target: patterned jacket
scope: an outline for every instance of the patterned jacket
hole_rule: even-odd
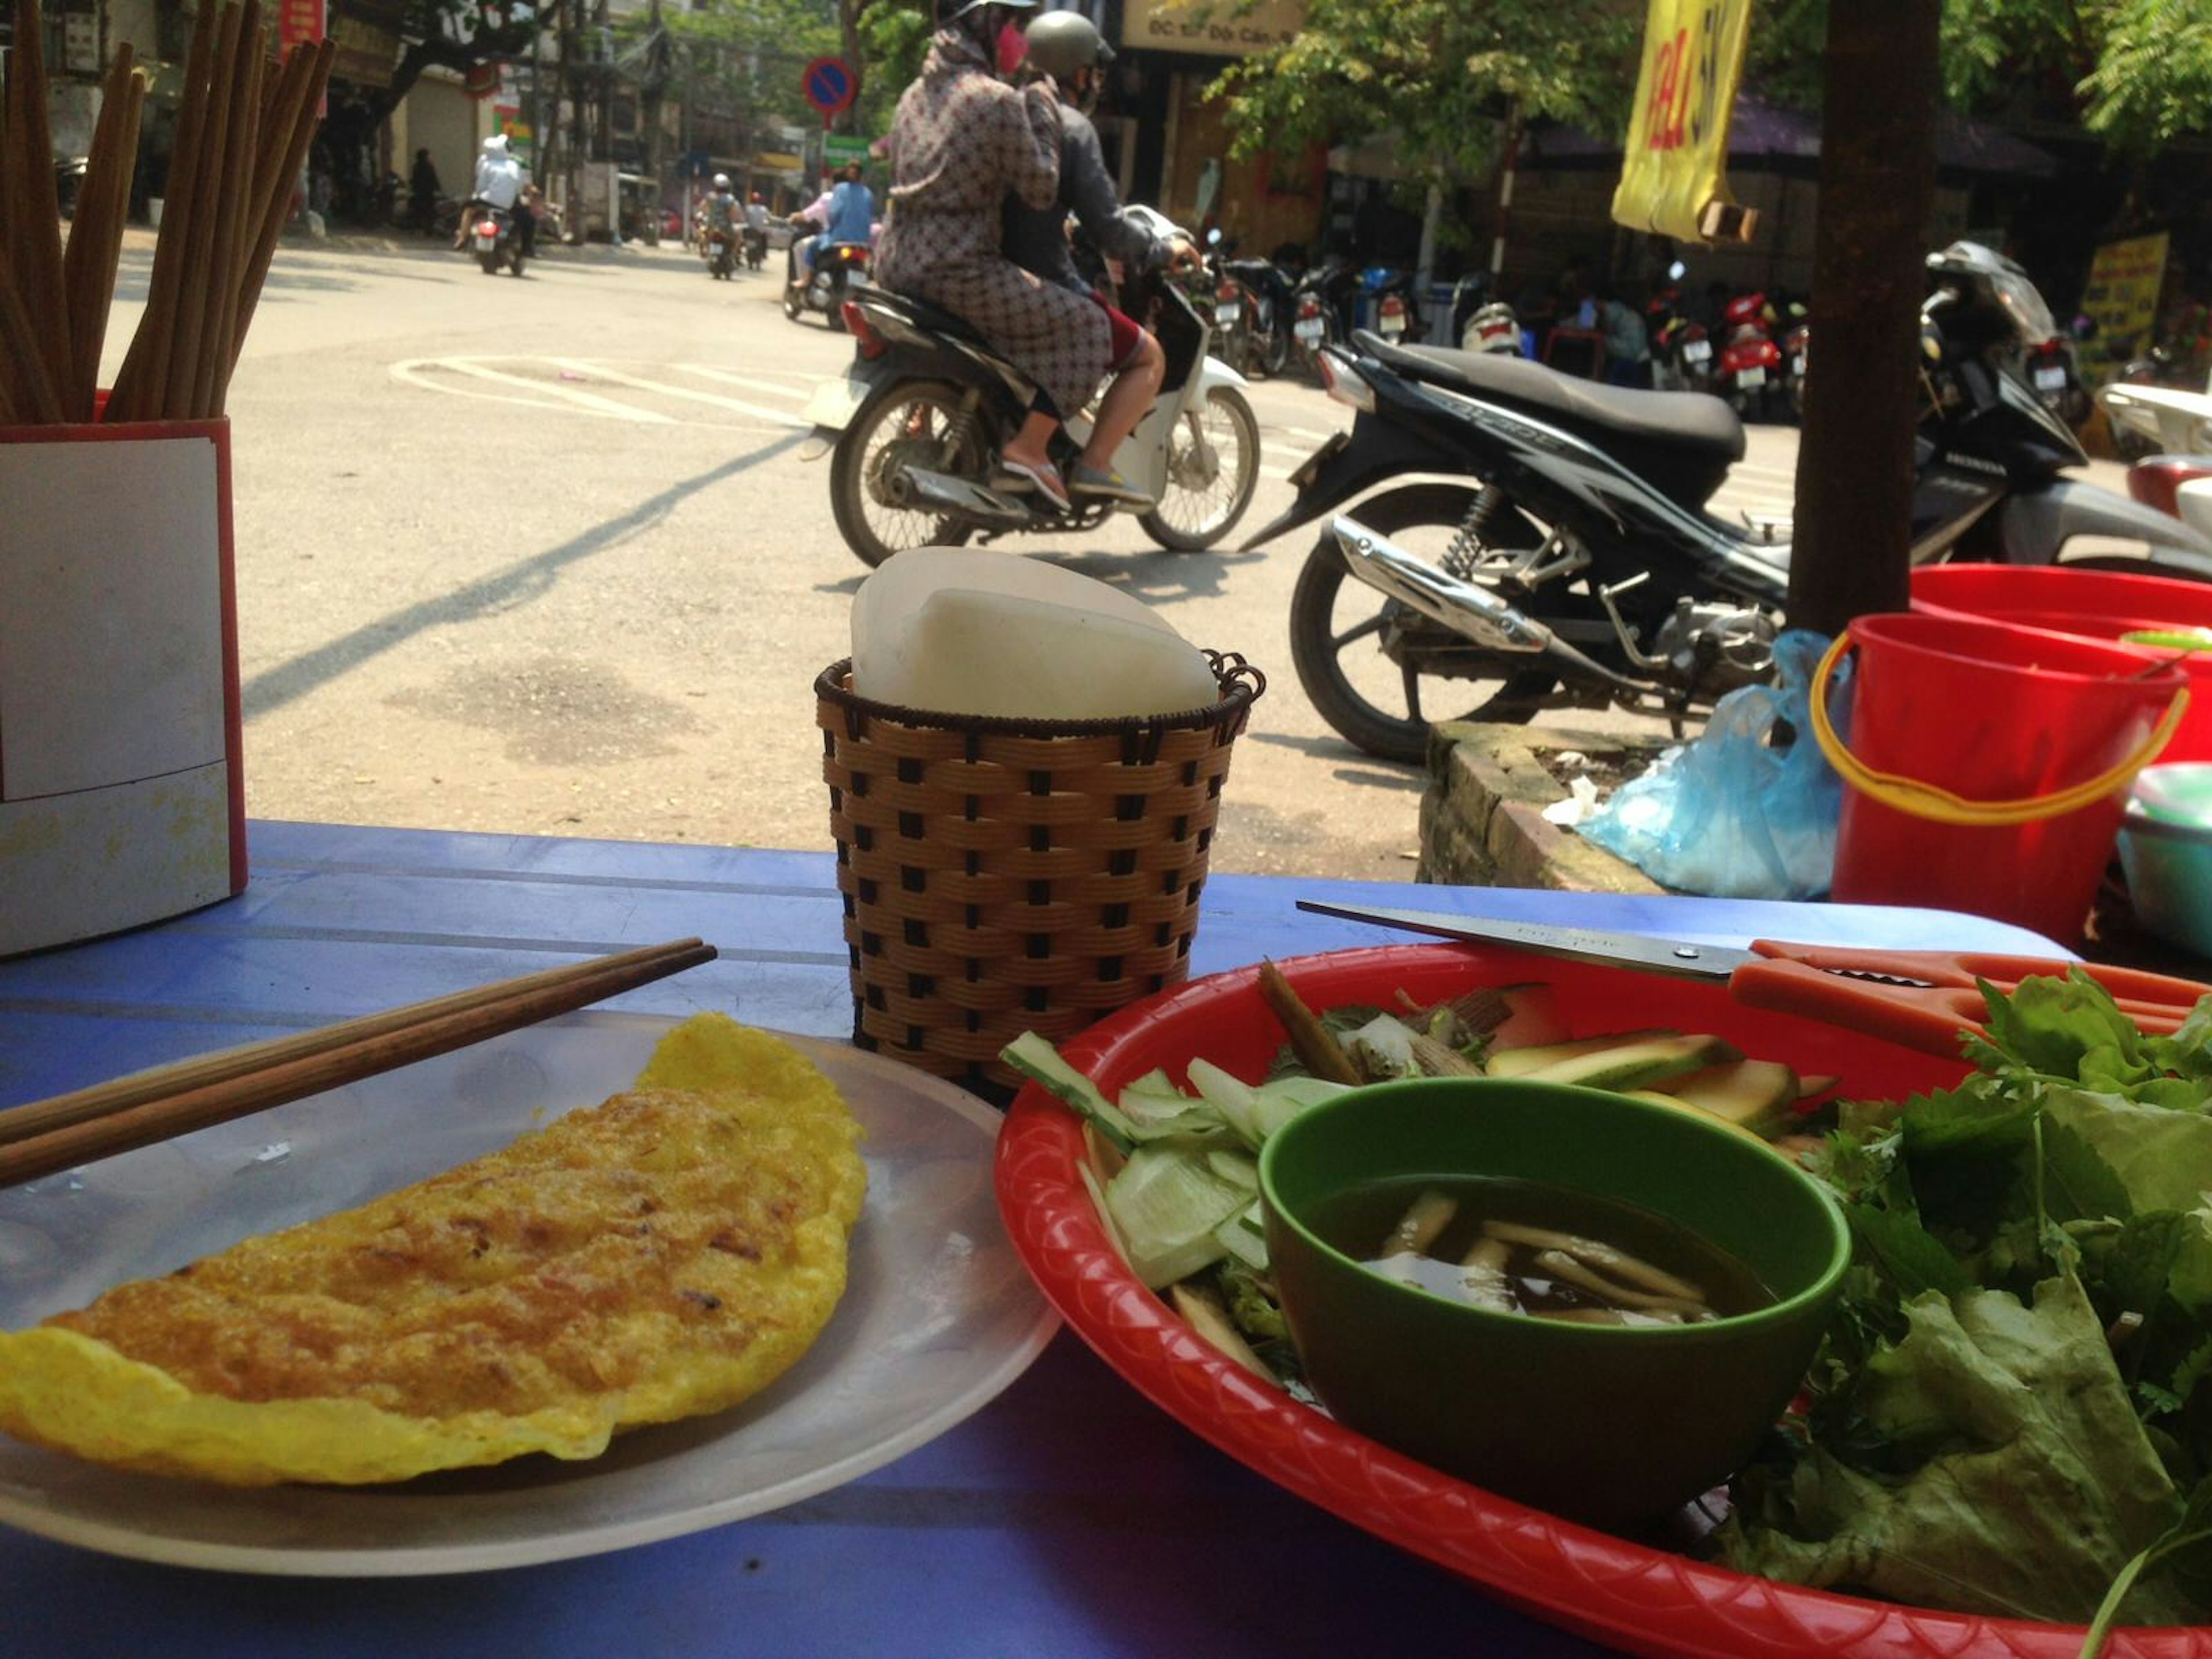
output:
[[[890,140],[895,178],[877,264],[877,279],[889,289],[916,296],[963,318],[1041,388],[1058,416],[1073,415],[1087,404],[1109,368],[1111,335],[1104,312],[1091,301],[1023,270],[1001,252],[1001,210],[1009,192],[1041,209],[1057,200],[1060,151],[1060,107],[1048,82],[1018,90],[996,79],[984,51],[954,28],[936,34],[921,76],[901,97]]]

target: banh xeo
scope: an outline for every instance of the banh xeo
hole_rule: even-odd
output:
[[[2008,997],[1985,986],[1987,1033],[1962,1043],[1973,1071],[1955,1087],[1898,1102],[1812,1103],[1830,1085],[1693,1035],[1642,1032],[1576,1039],[1560,1029],[1540,988],[1475,993],[1438,1008],[1343,1008],[1285,1017],[1293,1037],[1265,1080],[1249,1084],[1194,1058],[1186,1092],[1158,1071],[1108,1098],[1034,1036],[1010,1046],[1006,1059],[1086,1116],[1096,1158],[1085,1176],[1131,1268],[1227,1353],[1308,1402],[1271,1289],[1259,1226],[1255,1152],[1268,1133],[1306,1105],[1352,1085],[1316,1077],[1305,1056],[1324,1033],[1359,1080],[1452,1072],[1580,1082],[1710,1112],[1767,1139],[1826,1183],[1844,1206],[1857,1246],[1843,1300],[1798,1402],[1731,1486],[1729,1514],[1700,1548],[1729,1566],[1773,1578],[1954,1611],[2091,1626],[2086,1653],[2112,1624],[2191,1624],[2212,1618],[2212,998],[2171,1037],[2145,1036],[2092,980],[2078,975],[2027,980]]]

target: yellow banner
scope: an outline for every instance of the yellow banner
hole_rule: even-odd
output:
[[[1745,51],[1751,0],[1650,0],[1644,50],[1621,180],[1613,197],[1612,216],[1625,226],[1680,240],[1705,242],[1723,229],[1738,233],[1725,173],[1729,121]]]

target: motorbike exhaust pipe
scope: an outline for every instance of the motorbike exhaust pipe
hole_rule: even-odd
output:
[[[1364,583],[1487,649],[1533,655],[1550,655],[1578,676],[1597,679],[1641,695],[1655,689],[1593,659],[1486,586],[1449,574],[1347,516],[1339,515],[1331,520],[1331,528],[1351,573]]]

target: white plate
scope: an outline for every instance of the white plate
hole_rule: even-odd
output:
[[[2067,382],[2067,371],[2062,367],[2038,368],[2034,372],[2034,385],[2039,390],[2051,390],[2063,389]]]
[[[1325,326],[1319,319],[1300,319],[1294,324],[1293,331],[1296,337],[1303,342],[1310,343],[1318,342],[1322,337]]]
[[[1216,306],[1214,314],[1217,325],[1224,327],[1232,327],[1238,322],[1241,313],[1241,307],[1236,302],[1226,302]]]
[[[736,1521],[817,1494],[882,1466],[949,1429],[994,1398],[1026,1370],[1058,1325],[1002,1232],[990,1179],[999,1115],[951,1085],[840,1043],[792,1037],[836,1082],[865,1128],[869,1193],[851,1244],[848,1286],[830,1324],[805,1357],[769,1389],[732,1412],[626,1433],[599,1459],[569,1463],[539,1455],[383,1487],[234,1488],[108,1469],[0,1437],[0,1520],[49,1537],[140,1559],[271,1574],[396,1577],[514,1566],[623,1548]],[[248,1236],[345,1208],[504,1145],[526,1127],[628,1087],[672,1019],[592,1012],[544,1024],[439,1059],[0,1194],[0,1327],[16,1328],[88,1302],[114,1282],[166,1272]]]
[[[1737,373],[1737,380],[1740,386],[1745,388],[1758,388],[1765,384],[1766,378],[1765,368],[1754,366],[1743,368]]]
[[[1709,343],[1703,341],[1691,341],[1684,346],[1685,359],[1692,362],[1702,363],[1709,361],[1713,354]]]

